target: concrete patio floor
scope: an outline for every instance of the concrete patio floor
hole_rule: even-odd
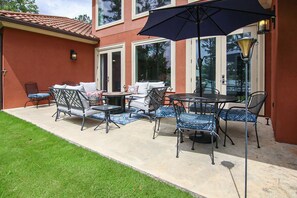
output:
[[[65,117],[55,122],[51,116],[55,111],[57,107],[53,106],[43,106],[38,109],[34,107],[20,108],[6,110],[8,113],[32,123],[70,142],[132,167],[140,171],[189,191],[196,196],[209,197],[244,197],[244,123],[230,123],[228,126],[230,136],[234,139],[235,145],[231,145],[228,140],[226,148],[222,146],[223,136],[219,141],[219,148],[215,150],[215,165],[211,165],[210,153],[211,149],[211,145],[207,144],[196,144],[195,151],[191,150],[191,142],[187,137],[181,145],[180,157],[176,159],[176,136],[172,133],[175,129],[175,119],[170,119],[162,120],[161,125],[161,131],[158,137],[154,141],[152,138],[154,124],[145,119],[134,122],[124,126],[119,129],[112,125],[110,132],[106,134],[104,128],[94,131],[93,129],[97,125],[98,121],[90,119],[86,119],[85,130],[80,132],[81,118],[73,117]],[[271,126],[267,126],[265,118],[259,118],[258,129],[261,147],[257,148],[256,140],[253,125],[249,123],[249,128],[250,134],[249,138],[248,183],[248,197],[297,197],[297,146],[275,142]]]

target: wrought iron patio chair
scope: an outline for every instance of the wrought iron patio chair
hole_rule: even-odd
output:
[[[156,111],[159,107],[163,105],[165,96],[165,93],[168,87],[154,87],[156,88],[152,88],[144,98],[140,98],[132,96],[129,99],[128,106],[129,110],[132,106],[133,107],[137,109],[135,112],[131,112],[129,116],[130,117],[133,115],[131,114],[136,114],[149,118],[150,122],[154,119],[155,119],[155,115],[152,115],[151,113]],[[142,114],[138,114],[139,112],[143,112]]]
[[[248,107],[247,122],[251,122],[254,123],[257,142],[258,149],[260,147],[257,128],[257,119],[260,111],[267,97],[267,93],[264,91],[258,91],[251,94],[250,95],[248,101]],[[245,111],[245,107],[241,107],[235,106],[228,109],[224,109],[220,112],[219,117],[225,121],[225,128],[224,145],[225,147],[227,130],[227,125],[228,121],[234,121],[245,122],[246,118]]]
[[[47,92],[40,92],[38,88],[38,86],[36,82],[27,82],[29,83],[25,83],[25,85],[24,85],[27,96],[29,100],[25,103],[24,107],[26,107],[27,103],[30,102],[34,103],[36,104],[36,108],[38,108],[39,102],[43,100],[47,100],[49,105],[50,105],[50,94]]]
[[[176,156],[178,159],[179,155],[179,145],[181,142],[180,138],[182,137],[183,133],[187,132],[188,131],[194,131],[195,133],[193,140],[192,146],[192,150],[194,150],[194,146],[197,134],[197,131],[201,132],[208,133],[211,135],[211,145],[212,143],[211,160],[212,164],[214,164],[214,148],[213,144],[214,140],[214,136],[219,136],[216,132],[215,119],[215,115],[214,111],[209,109],[210,108],[205,108],[207,104],[207,102],[206,104],[207,99],[202,97],[197,97],[196,99],[191,101],[187,100],[175,100],[174,99],[173,104],[175,111],[176,116],[177,138],[177,151]],[[202,104],[204,111],[197,114],[193,113],[189,113],[186,111],[185,104],[187,104],[190,102]],[[209,112],[207,111],[210,110]]]
[[[194,112],[196,113],[201,112],[201,105],[198,103],[191,103],[193,104],[189,105],[189,111]],[[204,87],[206,88],[203,88],[203,94],[220,94],[220,91],[217,89],[208,87]],[[209,108],[209,110],[214,110],[213,105],[214,104],[207,104],[206,103],[205,108]],[[195,93],[199,94],[200,93],[200,89],[198,88],[194,90],[194,94]],[[220,106],[219,108],[221,108]]]
[[[154,128],[153,139],[157,138],[156,137],[156,133],[159,133],[160,131],[160,127],[161,119],[164,118],[175,118],[175,114],[174,107],[171,105],[164,105],[160,106],[156,111],[155,118],[155,124]]]

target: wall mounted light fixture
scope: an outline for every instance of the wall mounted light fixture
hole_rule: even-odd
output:
[[[77,60],[77,52],[73,51],[75,50],[70,50],[70,59],[73,60]]]
[[[264,34],[269,32],[270,30],[270,20],[268,19],[264,19],[266,20],[262,20],[258,22],[258,32],[256,33],[260,34]]]

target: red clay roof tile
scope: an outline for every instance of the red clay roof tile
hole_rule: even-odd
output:
[[[2,20],[6,20],[12,22],[21,23],[24,25],[32,26],[44,29],[62,32],[60,33],[70,34],[74,36],[82,37],[93,40],[99,40],[97,37],[92,34],[92,26],[89,24],[73,19],[72,19],[65,17],[53,16],[37,14],[26,13],[18,12],[14,12],[2,10],[0,10],[0,21]]]

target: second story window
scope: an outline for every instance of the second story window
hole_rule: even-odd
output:
[[[97,27],[102,28],[113,25],[117,24],[123,21],[123,0],[97,0],[97,8],[98,18]]]
[[[148,11],[151,10],[163,7],[170,6],[174,5],[175,4],[175,0],[133,0],[133,18],[137,18],[142,17],[148,15]]]

